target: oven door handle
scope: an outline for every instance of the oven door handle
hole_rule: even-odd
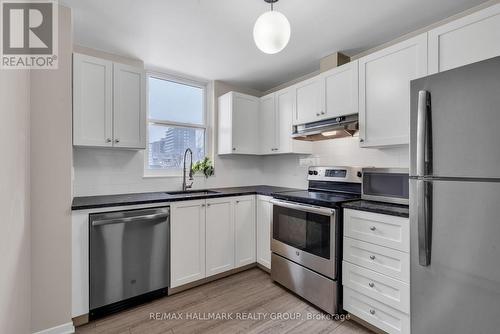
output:
[[[270,199],[271,204],[278,206],[297,210],[318,214],[326,216],[331,216],[335,214],[335,210],[333,209],[326,208],[314,206],[299,204],[294,203],[275,199]]]

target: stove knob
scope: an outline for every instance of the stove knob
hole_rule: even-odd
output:
[[[313,171],[314,175],[318,175],[318,171],[314,171],[314,173]]]
[[[360,171],[357,172],[357,177],[361,177],[360,178],[362,177],[362,172]]]
[[[313,171],[311,169],[308,173],[309,175],[313,175]]]

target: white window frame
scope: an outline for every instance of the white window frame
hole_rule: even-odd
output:
[[[204,129],[204,146],[205,156],[210,156],[209,144],[208,107],[208,82],[203,81],[180,76],[153,71],[146,71],[146,96],[147,114],[146,137],[146,148],[144,151],[144,177],[182,177],[182,168],[156,169],[149,169],[149,124],[155,124],[167,126],[189,127],[187,128]],[[203,124],[195,124],[179,122],[159,120],[150,118],[149,105],[149,79],[150,77],[203,89]]]

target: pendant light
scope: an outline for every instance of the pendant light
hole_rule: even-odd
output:
[[[263,0],[271,5],[271,10],[264,13],[256,20],[253,31],[253,35],[255,43],[262,52],[269,54],[275,54],[283,50],[289,42],[291,32],[290,28],[290,24],[287,18],[281,12],[274,11],[273,4],[279,0]]]

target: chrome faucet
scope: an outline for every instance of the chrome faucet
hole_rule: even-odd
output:
[[[183,172],[183,178],[182,191],[186,191],[188,189],[192,187],[193,183],[187,184],[186,177],[186,160],[187,154],[189,151],[190,157],[189,178],[190,181],[193,181],[193,173],[192,164],[193,166],[192,156],[193,154],[191,149],[187,148],[184,153]]]

